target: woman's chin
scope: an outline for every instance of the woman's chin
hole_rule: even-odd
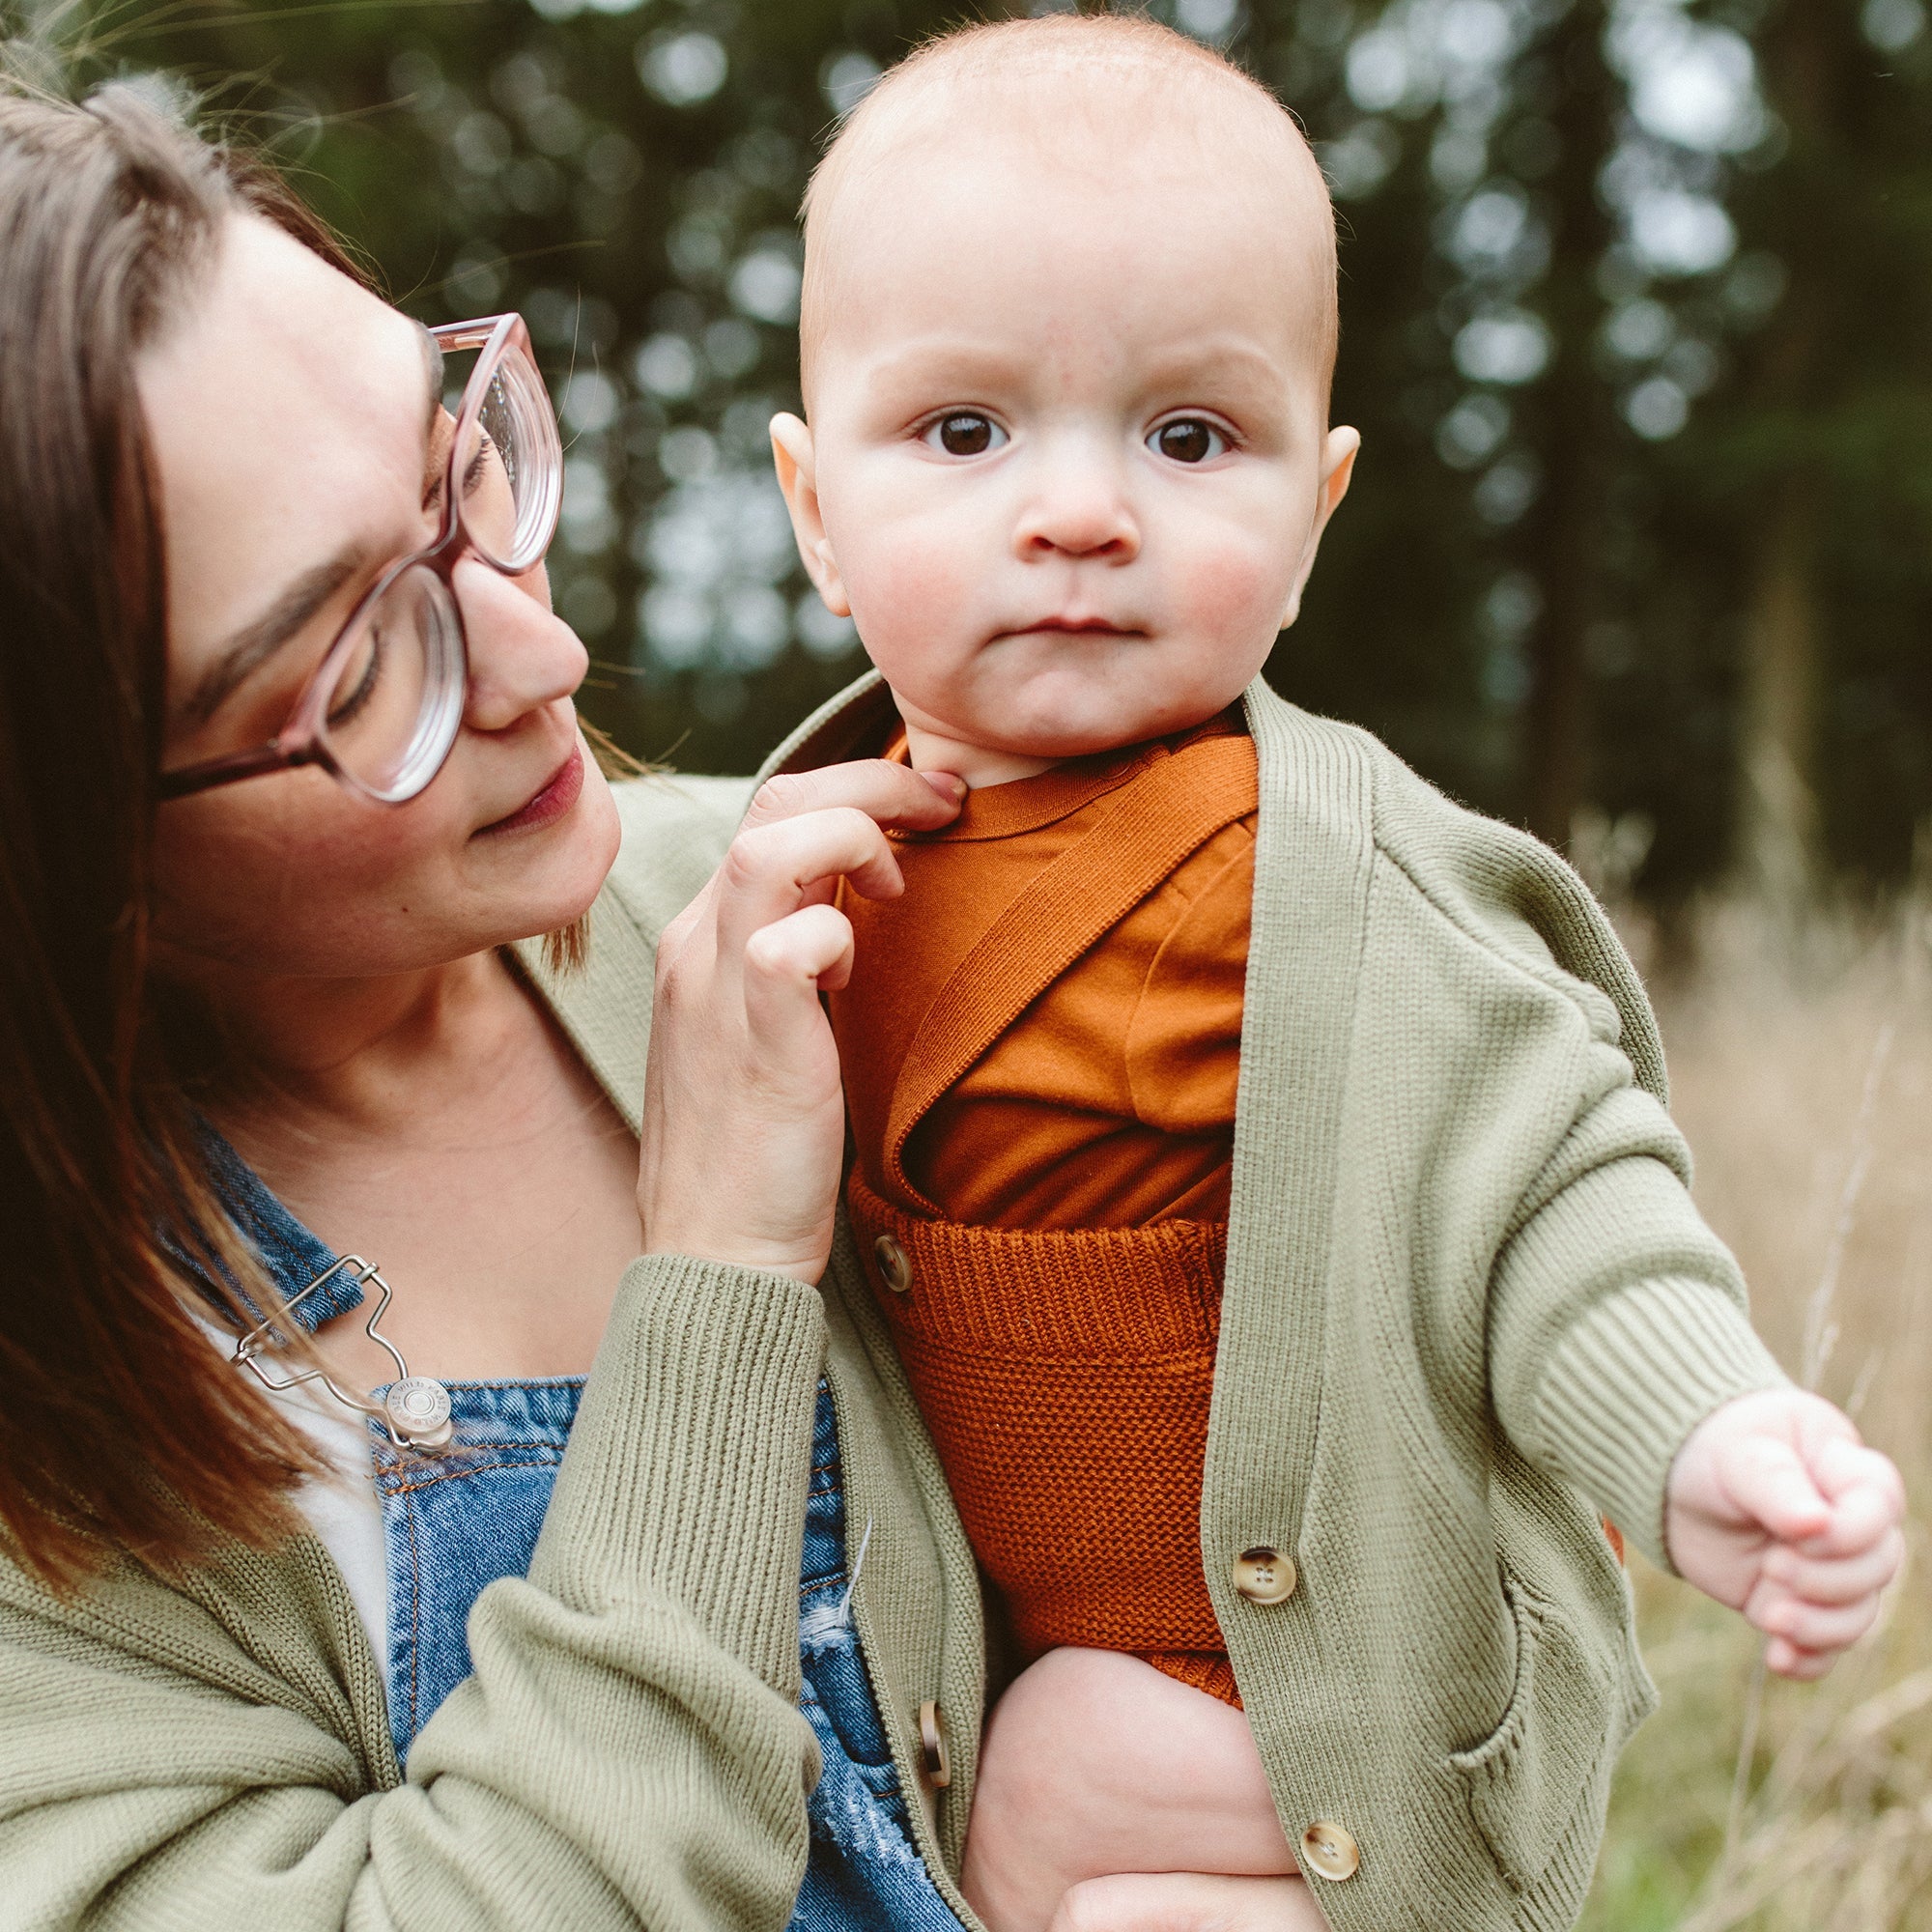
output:
[[[621,826],[614,798],[604,776],[592,760],[586,760],[582,791],[566,815],[541,831],[516,836],[491,852],[503,870],[502,891],[528,898],[517,907],[517,938],[527,938],[568,926],[590,910],[615,861],[621,841]]]

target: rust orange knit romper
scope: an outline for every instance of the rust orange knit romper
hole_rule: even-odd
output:
[[[1203,1578],[1198,1521],[1220,1300],[1253,868],[1257,779],[1253,743],[1230,717],[1179,739],[1064,764],[1038,777],[971,793],[958,820],[940,834],[896,839],[906,894],[879,904],[841,893],[858,936],[852,983],[830,1000],[858,1150],[847,1204],[873,1279],[971,1539],[1028,1658],[1067,1643],[1123,1650],[1233,1703],[1240,1701]]]

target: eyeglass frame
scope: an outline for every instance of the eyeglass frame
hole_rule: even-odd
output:
[[[281,731],[266,743],[160,773],[156,785],[162,802],[273,772],[316,764],[353,792],[379,804],[404,804],[420,795],[440,773],[460,734],[460,724],[432,769],[407,794],[384,796],[346,769],[330,752],[324,734],[327,704],[344,649],[370,610],[413,568],[428,567],[442,581],[455,620],[458,674],[466,702],[469,678],[467,627],[453,579],[456,565],[470,554],[505,576],[522,576],[538,565],[554,539],[561,508],[561,443],[558,432],[546,526],[527,561],[502,562],[470,534],[464,512],[457,466],[500,366],[513,348],[537,368],[528,327],[520,314],[512,312],[429,327],[426,331],[440,353],[481,350],[456,409],[445,475],[442,522],[433,542],[393,561],[356,602],[303,686]]]

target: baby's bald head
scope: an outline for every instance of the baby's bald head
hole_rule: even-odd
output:
[[[1122,201],[1158,189],[1167,220],[1189,194],[1237,211],[1260,266],[1265,261],[1295,310],[1292,323],[1325,403],[1338,334],[1334,220],[1325,181],[1298,127],[1272,95],[1219,55],[1155,22],[1128,17],[1051,15],[973,26],[930,42],[888,73],[845,125],[812,177],[805,201],[806,260],[800,324],[803,386],[810,410],[820,354],[845,303],[866,301],[863,273],[847,281],[855,256],[873,254],[880,237],[921,219],[923,181],[949,180],[975,166],[1021,166],[1039,175],[1076,175]],[[1118,223],[1124,242],[1140,225],[1123,205]]]

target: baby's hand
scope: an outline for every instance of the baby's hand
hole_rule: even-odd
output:
[[[1683,1576],[1768,1634],[1767,1666],[1787,1678],[1819,1678],[1876,1620],[1881,1594],[1898,1571],[1902,1553],[1903,1487],[1890,1460],[1863,1445],[1851,1420],[1827,1401],[1796,1389],[1781,1389],[1735,1399],[1713,1412],[1687,1439],[1674,1460],[1666,1490],[1665,1537],[1671,1558]]]

